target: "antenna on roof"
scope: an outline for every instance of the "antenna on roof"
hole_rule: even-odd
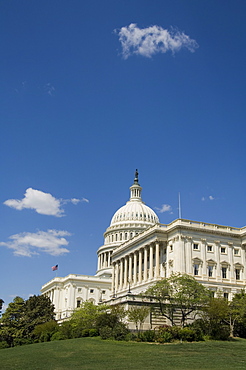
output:
[[[181,206],[180,195],[180,191],[178,194],[178,209],[179,213],[178,211],[179,215],[179,219],[181,219]]]

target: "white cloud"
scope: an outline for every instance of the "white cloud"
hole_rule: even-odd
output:
[[[70,202],[71,203],[75,205],[76,205],[81,202],[84,202],[89,203],[89,200],[85,198],[78,199],[76,198],[73,198],[69,199],[63,199],[62,202],[63,203],[65,204]]]
[[[57,199],[50,194],[37,190],[30,188],[28,188],[25,193],[24,198],[20,200],[16,199],[10,199],[5,201],[4,204],[10,207],[14,208],[18,210],[29,209],[34,209],[37,213],[45,215],[51,215],[56,217],[60,217],[64,216],[64,210],[61,208],[62,204],[66,204],[66,203],[70,202],[75,205],[81,202],[89,202],[89,200],[85,198],[80,199],[74,198],[65,200],[61,199]]]
[[[69,252],[69,250],[63,247],[68,245],[68,242],[65,237],[70,235],[70,233],[66,231],[52,230],[48,230],[47,232],[41,231],[36,232],[38,233],[31,233],[25,232],[18,234],[13,235],[9,237],[10,241],[8,242],[0,242],[0,246],[4,246],[8,248],[13,250],[16,256],[23,256],[30,257],[33,255],[38,255],[40,251],[53,256],[59,256]]]
[[[215,200],[215,196],[214,198],[211,194],[210,196],[207,197],[209,198],[203,197],[201,199],[202,201],[206,201],[207,199],[213,201],[211,200]]]
[[[50,83],[47,83],[44,87],[45,91],[48,95],[53,96],[55,91],[55,90],[54,86]]]
[[[161,213],[167,212],[172,213],[172,208],[171,206],[167,204],[164,204],[160,207],[162,208],[155,207],[155,209],[159,211]]]
[[[166,53],[168,50],[174,53],[178,51],[182,48],[186,48],[193,53],[198,46],[197,42],[184,33],[174,29],[168,30],[156,25],[141,29],[135,24],[133,23],[128,26],[123,27],[119,30],[114,30],[119,36],[119,41],[121,42],[123,58],[126,59],[131,55],[135,54],[144,56],[146,57],[150,57],[155,54],[160,53]]]
[[[5,200],[4,204],[15,209],[20,210],[27,208],[28,209],[34,209],[37,213],[45,215],[50,215],[54,216],[59,217],[63,216],[64,211],[61,207],[61,201],[52,196],[51,194],[30,188],[28,188],[22,200],[14,199]]]

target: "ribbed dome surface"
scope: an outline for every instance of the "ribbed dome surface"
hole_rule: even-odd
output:
[[[123,206],[118,210],[116,212],[112,218],[110,226],[112,226],[130,221],[138,222],[140,221],[151,225],[152,224],[159,223],[159,221],[158,217],[153,210],[146,205],[141,201],[137,200],[139,201],[130,200]]]

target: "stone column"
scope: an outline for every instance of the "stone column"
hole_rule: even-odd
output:
[[[142,281],[142,251],[140,248],[139,253],[139,278],[138,280],[140,284]]]
[[[128,275],[128,262],[127,257],[125,257],[124,262],[124,282],[123,286],[126,287],[127,287]]]
[[[119,263],[118,260],[115,264],[115,291],[119,290],[118,289],[119,275]]]
[[[228,257],[230,266],[229,264],[228,269],[228,277],[230,280],[231,281],[232,279],[235,280],[235,268],[233,264],[233,244],[232,242],[228,242]]]
[[[132,280],[132,254],[130,254],[129,257],[129,281],[131,284]]]
[[[121,258],[120,263],[120,278],[119,289],[122,290],[123,284],[123,261]]]
[[[201,269],[202,267],[202,277],[206,279],[207,279],[208,273],[207,269],[206,256],[206,239],[202,238],[201,241],[201,253],[202,265]]]
[[[137,282],[137,255],[135,251],[134,254],[134,274],[133,278],[134,286]]]
[[[155,270],[155,277],[157,278],[159,277],[160,267],[159,269],[160,265],[160,261],[159,254],[160,253],[159,244],[158,242],[155,243],[156,249],[155,254],[156,258],[155,259],[156,263]]]
[[[112,278],[111,291],[113,294],[114,296],[115,288],[115,264],[112,264]]]
[[[246,267],[245,263],[246,265],[245,252],[245,245],[241,244],[241,262],[244,267],[243,266],[242,273],[242,280],[244,280],[244,285],[245,283],[246,276],[245,269],[246,271],[245,265]]]
[[[149,278],[152,279],[153,277],[153,244],[150,244],[150,251],[149,258],[150,262],[149,273]]]
[[[147,281],[148,276],[147,275],[148,266],[147,263],[147,256],[148,258],[147,253],[148,253],[147,246],[145,246],[144,249],[144,281]]]

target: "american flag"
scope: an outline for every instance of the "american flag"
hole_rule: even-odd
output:
[[[52,266],[52,271],[58,270],[58,264],[54,266]]]

